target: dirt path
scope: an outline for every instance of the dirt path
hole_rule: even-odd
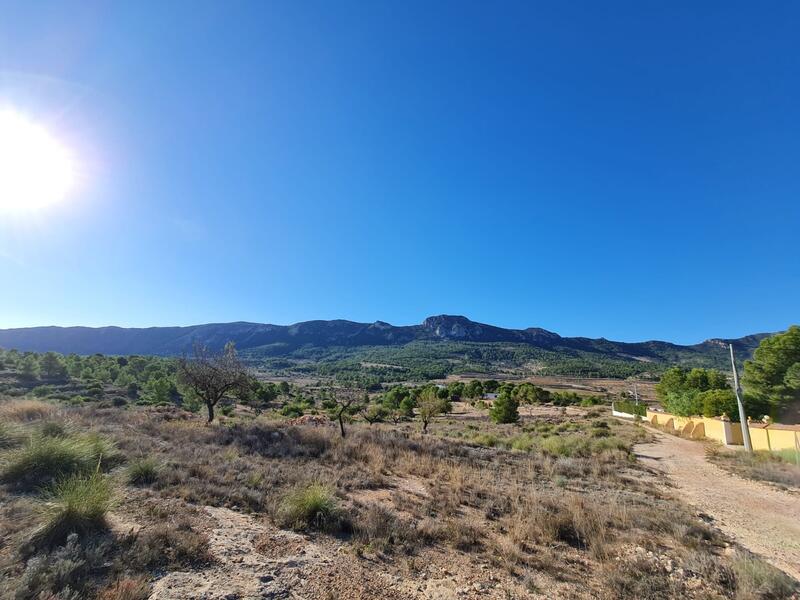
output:
[[[665,473],[682,498],[713,518],[718,527],[745,547],[761,556],[794,577],[800,580],[800,496],[788,493],[758,482],[741,478],[724,471],[706,460],[704,443],[684,439],[651,429],[656,438],[653,443],[638,444],[634,449],[642,463]]]

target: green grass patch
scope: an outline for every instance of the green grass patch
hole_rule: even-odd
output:
[[[298,530],[313,529],[323,531],[335,531],[341,528],[343,520],[334,492],[330,487],[321,483],[315,482],[295,488],[285,496],[280,504],[278,512],[278,519],[283,526]]]
[[[563,457],[591,457],[606,453],[623,452],[628,452],[628,445],[616,436],[610,435],[603,437],[588,437],[584,435],[571,434],[547,437],[541,440],[540,447],[543,452],[552,456]]]
[[[23,444],[6,452],[0,459],[0,481],[28,489],[44,486],[75,474],[87,475],[99,468],[106,468],[120,459],[120,454],[112,442],[94,434],[64,437],[51,437],[37,432],[29,435]]]

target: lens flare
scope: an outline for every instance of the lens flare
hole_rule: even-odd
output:
[[[21,212],[36,211],[64,200],[75,183],[75,170],[73,160],[67,148],[44,128],[14,110],[0,109],[0,212]]]

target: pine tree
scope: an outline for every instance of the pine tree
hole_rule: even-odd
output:
[[[508,393],[502,392],[494,402],[490,411],[490,418],[496,423],[516,423],[519,419],[519,411],[518,413],[519,404],[517,400]]]

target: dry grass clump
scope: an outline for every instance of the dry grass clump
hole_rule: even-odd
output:
[[[733,472],[741,476],[757,480],[770,482],[789,487],[800,487],[800,467],[798,453],[793,450],[786,450],[781,452],[757,451],[751,454],[743,452],[723,452],[715,447],[710,447],[706,454],[708,459],[723,468]]]
[[[131,578],[127,577],[117,580],[108,586],[99,591],[98,596],[98,600],[147,600],[150,594],[150,587],[146,580],[142,578]]]
[[[16,422],[23,423],[55,417],[59,411],[57,406],[42,400],[34,399],[16,399],[0,402],[0,422]]]
[[[609,564],[604,571],[603,582],[603,597],[609,600],[663,600],[669,598],[680,598],[685,597],[681,585],[675,580],[671,579],[666,571],[656,564],[642,557],[637,557]]]
[[[207,564],[213,560],[208,548],[208,537],[196,531],[187,520],[178,520],[177,522],[157,523],[130,536],[126,541],[126,548],[123,559],[125,564],[138,570],[151,570],[157,568],[166,568],[170,569]]]
[[[735,576],[735,600],[762,600],[790,598],[797,589],[797,582],[778,569],[770,565],[764,561],[748,553],[740,551],[735,556],[732,563],[732,569]]]
[[[519,498],[512,513],[506,521],[510,537],[522,550],[529,550],[534,543],[545,544],[562,543],[577,549],[588,550],[596,559],[604,559],[609,556],[614,535],[605,507],[601,508],[589,499],[573,493],[555,497],[524,496]]]
[[[359,507],[352,519],[353,523],[354,541],[371,549],[386,552],[400,550],[410,554],[420,543],[424,543],[425,535],[407,521],[398,517],[391,509],[375,504]]]
[[[106,515],[111,507],[113,499],[113,491],[109,478],[99,473],[95,473],[89,476],[74,475],[56,484],[50,493],[42,510],[44,522],[40,529],[33,535],[32,542],[35,547],[52,547],[65,541],[69,535],[75,533],[83,536],[106,528]]]

